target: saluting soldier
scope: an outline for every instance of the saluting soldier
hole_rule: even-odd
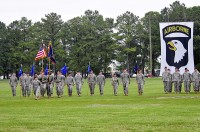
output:
[[[68,95],[71,96],[72,96],[72,89],[74,85],[74,79],[71,74],[71,72],[69,72],[69,74],[67,78],[66,79],[66,84],[68,88]]]
[[[64,85],[63,80],[65,80],[65,76],[63,75],[62,74],[59,70],[57,73],[56,79],[55,77],[56,88],[57,96],[60,97],[63,95],[63,91]]]
[[[188,70],[189,69],[185,68],[185,73],[184,71],[183,75],[184,89],[187,94],[190,92],[190,85],[191,79],[191,75]]]
[[[77,73],[74,78],[76,85],[77,95],[80,96],[81,96],[81,92],[83,83],[84,83],[81,75],[80,76],[80,72],[77,72]]]
[[[113,87],[114,92],[114,96],[117,96],[118,89],[119,83],[119,81],[117,77],[116,73],[114,73],[112,78],[111,83]]]
[[[25,79],[25,94],[27,94],[27,96],[30,96],[31,92],[32,81],[33,81],[32,77],[28,75],[30,74],[28,73],[27,72]]]
[[[175,72],[172,74],[172,78],[174,85],[174,90],[176,94],[179,93],[180,93],[180,87],[181,75],[178,71],[178,68],[175,68]]]
[[[11,87],[13,97],[16,96],[16,88],[18,84],[18,81],[15,73],[13,73],[9,80],[9,84]]]
[[[22,92],[23,97],[26,97],[26,93],[25,88],[26,84],[25,83],[25,78],[26,76],[24,72],[20,77],[19,79]]]
[[[88,82],[90,90],[91,97],[92,96],[94,95],[94,91],[97,79],[96,80],[96,76],[93,72],[92,70],[88,76]]]
[[[47,76],[43,74],[45,73],[42,71],[38,78],[39,79],[41,83],[40,87],[40,91],[43,98],[45,93],[46,92],[47,86]]]
[[[100,94],[102,97],[103,93],[103,92],[105,84],[105,77],[102,73],[101,71],[97,77],[97,83],[99,86]]]
[[[144,75],[142,74],[141,70],[139,70],[137,75],[136,76],[136,80],[138,87],[138,91],[139,95],[142,95],[143,93],[143,87],[145,83]]]
[[[200,78],[200,74],[196,68],[195,68],[193,73],[192,74],[193,88],[195,93],[198,93],[199,91],[199,84]]]
[[[166,70],[162,73],[162,79],[164,87],[164,92],[167,93],[169,92],[169,84],[170,78],[169,73],[167,67],[163,68]]]
[[[130,83],[130,76],[127,72],[127,69],[124,69],[123,73],[121,74],[121,78],[124,91],[124,95],[127,96],[128,96],[128,87]]]
[[[40,88],[41,82],[39,81],[37,76],[35,76],[35,77],[32,84],[33,84],[33,88],[35,91],[34,96],[35,94],[35,98],[36,100],[40,98]]]

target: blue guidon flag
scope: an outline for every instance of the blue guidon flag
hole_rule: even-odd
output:
[[[183,73],[185,68],[188,68],[190,72],[193,72],[194,71],[194,67],[193,48],[193,22],[176,22],[172,23],[160,23],[160,29],[161,49],[161,75],[164,70],[164,67],[166,67],[172,71],[172,74],[175,70],[175,68],[178,68],[179,69],[181,74]]]

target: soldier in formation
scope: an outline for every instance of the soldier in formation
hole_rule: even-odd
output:
[[[113,85],[114,96],[117,96],[118,87],[119,85],[119,81],[116,74],[114,73],[111,81],[112,87]]]
[[[95,95],[94,94],[94,91],[97,80],[96,76],[93,72],[92,70],[88,76],[88,83],[90,91],[91,96]]]
[[[72,89],[74,85],[74,79],[71,74],[70,72],[68,76],[66,79],[66,84],[68,88],[68,95],[71,96],[72,96]]]
[[[105,77],[102,73],[101,71],[97,77],[97,83],[99,86],[100,95],[102,96],[103,94],[103,92],[105,84]]]
[[[79,96],[81,96],[81,93],[83,82],[84,84],[83,80],[82,75],[81,77],[80,72],[77,72],[77,73],[74,78],[76,86],[77,94]]]
[[[9,80],[9,84],[11,87],[13,97],[16,96],[16,88],[18,84],[18,81],[15,73],[13,73]]]
[[[121,78],[124,92],[125,97],[126,96],[128,96],[128,87],[130,83],[130,76],[128,72],[127,73],[127,69],[124,69],[123,73],[121,74]]]

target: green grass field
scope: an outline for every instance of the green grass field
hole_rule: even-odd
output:
[[[118,91],[118,96],[113,96],[112,87],[108,78],[106,84],[104,91],[104,96],[99,95],[98,87],[96,86],[94,96],[90,96],[87,84],[85,81],[82,92],[82,97],[78,97],[76,94],[75,87],[73,89],[73,97],[67,97],[67,88],[65,85],[64,96],[61,98],[57,98],[54,88],[54,97],[49,99],[45,97],[39,100],[34,100],[34,96],[28,97],[20,97],[19,91],[21,89],[17,86],[17,97],[12,97],[10,88],[7,80],[0,81],[0,131],[17,132],[29,132],[33,131],[38,132],[50,131],[53,132],[68,131],[77,132],[82,131],[86,132],[90,131],[101,132],[144,132],[152,132],[157,131],[168,132],[189,132],[200,131],[199,122],[200,124],[200,95],[192,93],[187,95],[183,92],[180,94],[164,94],[163,90],[163,86],[160,78],[154,78],[146,79],[146,83],[144,89],[144,93],[142,96],[138,96],[135,80],[132,77],[129,89],[129,96],[124,96],[123,94],[122,85],[120,84]]]

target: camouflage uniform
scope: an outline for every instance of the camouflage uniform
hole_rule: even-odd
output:
[[[192,74],[193,88],[196,94],[196,92],[199,92],[199,87],[200,75],[198,71],[194,71]]]
[[[113,88],[115,97],[117,94],[119,83],[119,81],[117,77],[115,76],[113,77],[112,78],[112,83],[111,81]]]
[[[31,93],[32,80],[33,81],[31,76],[27,75],[25,78],[25,95],[26,93],[29,97]]]
[[[191,78],[191,74],[188,72],[184,72],[183,75],[184,89],[186,93],[189,93],[190,91],[190,86]]]
[[[82,79],[82,76],[80,74],[76,74],[74,79],[76,84],[76,85],[77,94],[80,96],[82,88],[83,83],[84,83]]]
[[[180,83],[179,83],[181,80],[181,76],[179,72],[174,72],[172,75],[172,80],[174,84],[174,90],[176,93],[180,93]]]
[[[99,85],[100,95],[103,95],[103,92],[105,84],[105,76],[101,74],[102,75],[98,75],[97,78],[97,84]]]
[[[26,87],[25,82],[25,76],[27,75],[23,74],[22,77],[21,75],[19,79],[22,92],[22,95],[25,97],[26,96],[25,85]]]
[[[90,73],[88,77],[88,85],[89,83],[90,93],[92,97],[94,95],[94,91],[97,79],[96,80],[96,75],[92,73]]]
[[[128,87],[130,83],[130,75],[126,72],[124,73],[122,73],[121,76],[122,83],[124,91],[125,96],[128,96]]]
[[[40,96],[40,87],[41,83],[38,79],[37,77],[36,79],[34,79],[32,83],[34,91],[35,98],[38,99]]]
[[[14,74],[10,77],[9,82],[9,83],[11,87],[12,91],[12,95],[15,96],[16,96],[16,88],[18,84],[18,82],[17,78],[15,74]]]
[[[139,95],[142,95],[143,91],[143,87],[145,82],[144,75],[141,73],[140,73],[136,75],[136,79],[138,86],[138,91]]]
[[[68,88],[68,95],[71,96],[72,96],[72,90],[74,83],[74,79],[70,74],[66,79],[66,84]]]
[[[40,92],[43,97],[45,93],[47,88],[47,76],[45,75],[39,75],[38,79],[39,79],[41,83],[40,88]]]
[[[169,92],[169,88],[170,88],[169,84],[170,80],[170,75],[168,71],[164,71],[162,74],[162,79],[164,86],[164,91],[165,93]]]
[[[60,74],[61,75],[57,75],[56,80],[55,78],[56,88],[57,96],[59,97],[63,95],[63,91],[64,85],[65,76]]]

